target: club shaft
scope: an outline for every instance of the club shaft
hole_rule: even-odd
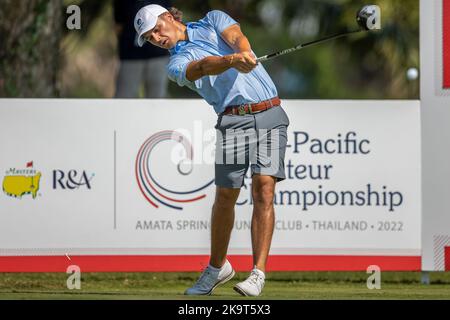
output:
[[[264,56],[257,58],[257,62],[263,62],[289,53],[303,49],[307,47],[333,40],[346,36],[364,31],[366,30],[359,29],[355,30],[330,36],[317,40],[298,45],[298,46],[284,50]]]

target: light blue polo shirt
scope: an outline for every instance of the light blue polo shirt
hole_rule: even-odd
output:
[[[215,10],[210,12],[202,19],[197,22],[187,24],[188,41],[179,41],[175,47],[169,50],[171,55],[169,63],[167,67],[168,77],[180,86],[186,86],[195,91],[211,105],[213,106],[216,113],[219,114],[223,112],[227,106],[261,102],[278,96],[277,90],[272,80],[262,65],[260,64],[252,71],[248,74],[240,73],[236,69],[232,68],[219,75],[213,76],[205,76],[193,82],[186,79],[186,70],[189,63],[210,56],[223,56],[235,53],[233,49],[220,37],[223,31],[237,22],[228,15],[221,11]]]

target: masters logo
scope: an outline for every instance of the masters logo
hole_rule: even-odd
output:
[[[12,168],[7,171],[4,177],[2,186],[5,194],[11,197],[18,198],[22,198],[23,195],[31,194],[33,199],[35,199],[39,190],[40,183],[41,173],[36,171],[33,167],[33,162],[28,162],[25,169],[20,169]]]

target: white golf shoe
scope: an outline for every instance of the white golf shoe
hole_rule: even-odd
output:
[[[244,296],[259,296],[261,293],[265,283],[265,273],[255,268],[251,272],[250,276],[244,281],[236,284],[233,289],[240,294]]]
[[[196,283],[190,288],[185,291],[185,295],[210,295],[216,287],[229,281],[235,274],[235,273],[231,265],[227,260],[224,265],[220,269],[214,268],[209,265],[204,271]]]

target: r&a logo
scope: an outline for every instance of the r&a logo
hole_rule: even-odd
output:
[[[83,186],[90,190],[92,186],[91,181],[95,175],[95,174],[88,175],[86,171],[79,172],[76,170],[71,170],[67,172],[60,170],[53,170],[53,189],[63,189],[63,190],[67,189],[71,190],[78,189]]]

